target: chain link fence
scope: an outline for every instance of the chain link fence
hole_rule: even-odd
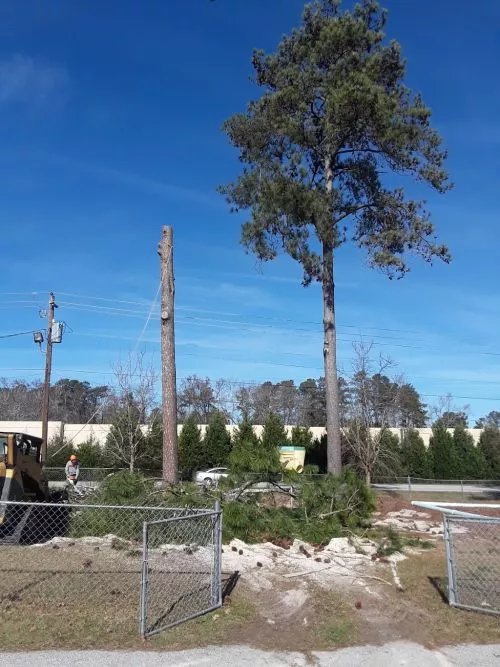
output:
[[[209,596],[205,589],[220,591],[220,571],[215,567],[220,556],[220,511],[202,509],[5,502],[0,505],[0,606],[5,626],[12,622],[32,632],[68,639],[68,633],[126,636],[140,632],[143,636],[178,623],[214,607],[215,594]],[[147,608],[147,618],[140,612]]]
[[[444,534],[448,571],[448,595],[450,605],[467,609],[500,615],[500,517],[496,516],[457,516],[444,514]]]
[[[221,606],[221,516],[218,505],[214,512],[148,522],[144,524],[144,550],[141,604],[141,635],[147,637],[213,610]]]

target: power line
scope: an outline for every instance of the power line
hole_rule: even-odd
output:
[[[38,292],[34,291],[31,292],[0,292],[1,297],[2,296],[21,296],[34,295],[32,296],[38,295]]]
[[[26,332],[21,332],[9,334],[0,335],[0,339],[12,338],[15,337],[33,334],[36,332],[34,331],[24,331]]]
[[[191,316],[183,316],[183,318],[178,318],[178,323],[192,323],[198,326],[222,328],[229,330],[247,331],[254,332],[261,330],[278,329],[282,331],[281,335],[287,335],[287,332],[293,333],[316,334],[320,335],[320,332],[312,329],[302,329],[287,327],[283,333],[281,328],[274,324],[268,324],[264,325],[238,321],[234,320],[223,320],[216,318],[207,319]],[[91,312],[102,312],[102,314],[111,314],[120,316],[137,317],[144,317],[145,312],[128,309],[111,308],[103,306],[99,306],[75,304],[68,302],[62,302],[66,307]],[[399,343],[382,343],[375,341],[374,344],[380,346],[392,347],[406,349],[425,350],[429,351],[442,352],[440,348],[430,346]],[[496,352],[487,350],[478,350],[477,346],[469,353],[478,355],[500,357],[500,352]],[[376,338],[396,340],[401,340],[400,338],[362,333],[360,329],[360,337],[369,338]],[[339,342],[356,342],[359,338],[347,340],[339,340]],[[339,328],[344,325],[339,325]]]
[[[72,293],[58,292],[63,296],[116,303],[121,303],[146,307],[152,303],[146,300],[138,301],[123,300],[109,297],[93,296]],[[218,315],[240,317],[242,313],[235,313],[224,311],[197,308],[182,306],[176,306],[176,311],[197,312],[208,314],[216,314]],[[296,319],[271,317],[269,316],[252,314],[251,318],[296,323],[319,325],[323,323],[319,321],[298,320]],[[415,333],[419,332],[403,329],[399,329],[378,327],[365,327],[370,330],[374,330],[394,332]],[[346,328],[354,328],[358,329],[359,325],[343,324]],[[85,305],[92,306],[92,304],[80,304]]]
[[[270,322],[297,323],[308,324],[316,326],[320,326],[321,322],[317,321],[297,320],[276,318],[256,315],[243,316],[247,321],[237,320],[229,320],[218,318],[206,318],[187,315],[183,315],[184,320],[206,322],[215,322],[233,325],[248,325],[257,328],[283,328]],[[102,312],[103,314],[124,315],[143,317],[146,313],[146,311],[113,307],[62,301],[61,304],[70,309],[86,310],[90,312]],[[175,309],[178,311],[193,312],[224,315],[227,317],[242,317],[242,313],[228,313],[221,311],[214,311],[203,309],[189,308],[180,306]],[[416,333],[405,330],[374,327],[366,327],[365,330],[375,330],[393,332]],[[316,329],[308,329],[292,327],[287,327],[287,330],[294,331],[299,331],[307,333],[313,333]],[[400,340],[402,337],[385,336],[370,334],[370,337]],[[340,324],[339,328],[361,329],[358,325]],[[267,320],[267,324],[252,323],[247,320],[252,318],[256,319]],[[123,302],[131,304],[135,302]],[[147,305],[138,303],[135,305]]]
[[[135,346],[134,351],[135,352],[148,326],[159,296],[161,287],[161,283],[159,283],[157,291],[144,325],[142,330],[137,338]],[[91,423],[94,418],[106,405],[113,397],[110,392],[104,399],[100,405],[98,406],[85,425],[83,425],[79,431],[68,441],[70,445],[75,439],[84,429],[87,425]]]
[[[240,320],[223,320],[219,318],[203,318],[184,315],[184,319],[178,318],[178,323],[191,323],[202,326],[218,327],[228,329],[234,328],[240,331],[257,331],[261,329],[280,328],[275,324],[268,323],[264,325]],[[71,302],[62,302],[66,307],[89,312],[99,312],[103,314],[112,314],[117,316],[138,317],[144,317],[145,311],[91,304],[86,304]],[[81,295],[74,293],[64,293],[60,294],[79,298],[134,305],[144,307],[153,303],[151,314],[154,310],[154,302],[144,300],[144,302],[96,296]],[[269,322],[281,322],[301,323],[315,325],[321,325],[319,321],[297,320],[257,315],[242,316],[244,317],[265,320]],[[414,349],[440,352],[440,349],[428,346],[399,343],[381,343],[374,341],[377,346],[396,347],[404,349]],[[206,309],[192,308],[179,306],[176,310],[183,310],[189,312],[224,314],[230,317],[241,317],[241,314]],[[356,329],[360,330],[360,336],[397,341],[399,337],[386,336],[362,333],[362,329],[356,325],[346,324],[340,324],[339,330],[343,327]],[[366,327],[365,330],[377,330],[412,334],[417,332],[401,329],[374,327]],[[480,350],[476,348],[470,353],[486,356],[500,356],[500,353],[488,350]],[[315,334],[315,330],[286,327],[286,331],[308,334]],[[338,342],[354,342],[354,338],[350,340],[343,339]],[[32,301],[20,301],[17,303],[32,304]]]
[[[136,351],[148,326],[159,298],[161,287],[161,281],[158,286],[154,300],[151,305],[151,307],[147,316],[146,321],[137,339],[135,346],[134,351]]]
[[[74,297],[78,298],[116,303],[121,303],[146,307],[152,303],[148,301],[135,301],[115,299],[106,297],[86,296],[73,293],[69,293],[59,292],[64,296]],[[283,318],[253,314],[248,316],[254,319],[260,319],[275,322],[295,323],[302,324],[321,325],[322,322],[315,320],[300,320],[288,318]],[[241,313],[223,311],[190,307],[182,306],[177,306],[176,311],[194,312],[220,315],[228,317],[241,317]],[[92,304],[69,302],[61,302],[65,305],[93,308],[101,310],[106,310],[119,311],[133,313],[140,315],[144,314],[143,312],[129,309],[122,309]],[[415,334],[421,333],[419,332],[406,329],[399,329],[383,327],[364,327],[368,330]],[[359,329],[359,325],[347,324],[340,324],[341,327]]]

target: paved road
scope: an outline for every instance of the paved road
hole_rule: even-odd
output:
[[[412,482],[411,488],[412,492],[436,493],[437,494],[446,492],[447,493],[484,494],[495,494],[500,496],[500,486],[484,486],[467,484],[462,487],[460,484],[418,484]],[[374,488],[382,490],[392,490],[405,492],[409,492],[408,484],[373,484]]]
[[[15,667],[91,667],[98,665],[102,667],[162,667],[169,665],[179,667],[217,667],[221,664],[228,664],[232,667],[305,667],[312,664],[317,667],[475,667],[497,667],[500,663],[500,645],[472,645],[460,647],[447,647],[437,651],[428,650],[419,645],[406,642],[397,642],[381,646],[367,646],[344,649],[334,652],[319,652],[312,655],[312,663],[301,653],[289,653],[266,652],[240,646],[226,647],[215,647],[179,652],[137,652],[57,651],[25,653],[0,653],[0,665]]]

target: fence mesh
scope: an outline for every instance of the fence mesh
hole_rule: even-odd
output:
[[[145,636],[149,636],[220,606],[221,602],[219,545],[220,541],[220,514],[216,512],[210,514],[186,516],[181,519],[172,519],[153,522],[145,524],[144,544],[143,601],[141,616],[142,622],[141,633]]]
[[[500,517],[496,516],[475,518],[444,515],[445,537],[448,561],[449,601],[454,606],[496,614],[500,614]]]
[[[68,640],[68,633],[113,634],[125,636],[138,633],[144,553],[143,544],[144,522],[179,518],[175,536],[178,560],[171,574],[173,580],[182,574],[184,559],[188,560],[190,545],[203,537],[207,546],[212,534],[195,532],[196,525],[191,518],[181,529],[182,517],[199,515],[203,519],[209,510],[89,505],[22,503],[0,503],[0,607],[16,625],[26,625],[26,633],[45,633]],[[165,605],[171,604],[170,595],[178,594],[177,589],[190,583],[185,577],[174,587],[159,589],[168,581],[166,576],[157,587]]]

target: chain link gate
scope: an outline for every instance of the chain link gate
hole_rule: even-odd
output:
[[[500,615],[500,503],[466,503],[413,501],[411,505],[428,510],[443,512],[444,535],[448,584],[448,601],[451,606],[489,614]],[[480,511],[472,513],[468,510]]]
[[[143,558],[141,583],[140,634],[144,639],[221,607],[222,603],[221,570],[222,538],[222,515],[219,502],[215,502],[214,511],[199,512],[172,518],[143,522]]]
[[[470,610],[500,615],[500,517],[479,516],[475,517],[459,517],[445,514],[443,518],[448,572],[448,593],[450,605]]]

